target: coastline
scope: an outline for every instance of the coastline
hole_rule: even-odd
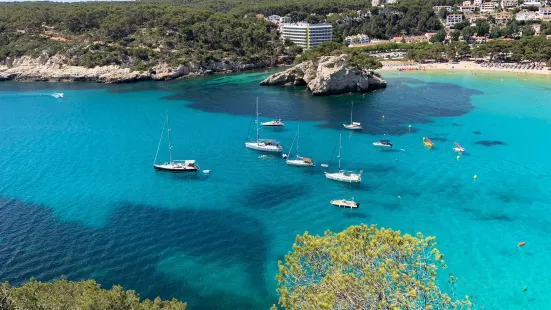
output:
[[[128,83],[142,81],[164,81],[212,75],[227,74],[267,69],[279,68],[280,66],[261,61],[254,63],[224,62],[213,62],[203,65],[199,65],[191,63],[174,67],[164,63],[157,64],[145,71],[137,71],[130,68],[118,65],[99,66],[91,68],[68,65],[64,56],[47,56],[43,55],[37,58],[33,58],[26,56],[10,60],[9,63],[0,64],[0,81],[31,82],[53,82],[62,83],[83,82],[110,83]]]
[[[472,61],[462,61],[458,63],[441,63],[421,64],[411,61],[412,62],[390,61],[382,61],[384,67],[376,71],[383,73],[393,72],[406,73],[410,72],[423,73],[429,73],[433,72],[451,74],[458,72],[466,73],[470,73],[474,75],[481,74],[502,74],[518,76],[535,76],[535,75],[546,78],[551,78],[551,71],[546,66],[542,70],[532,69],[516,69],[506,68],[484,67]],[[406,69],[401,71],[400,69]]]

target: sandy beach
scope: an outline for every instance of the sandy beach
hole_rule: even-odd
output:
[[[454,72],[458,71],[465,72],[471,72],[472,74],[481,73],[502,73],[525,74],[536,74],[551,77],[551,71],[546,67],[540,70],[538,69],[521,69],[492,67],[488,67],[488,63],[484,64],[478,64],[473,61],[462,61],[458,63],[436,63],[420,64],[413,61],[382,61],[384,67],[376,71],[384,72],[395,71],[400,71],[400,69],[406,69],[401,72],[407,73],[411,71],[418,72],[429,72],[433,71],[444,72]],[[503,65],[517,65],[516,64],[509,64],[500,64]],[[418,68],[421,70],[414,70]]]

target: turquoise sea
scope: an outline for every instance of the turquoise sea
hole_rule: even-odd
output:
[[[93,278],[106,287],[118,283],[147,297],[176,297],[188,302],[192,309],[266,309],[278,300],[275,293],[277,262],[290,250],[295,236],[304,232],[321,233],[327,229],[338,231],[359,223],[374,224],[407,232],[436,236],[449,268],[442,271],[443,279],[450,273],[458,277],[457,294],[476,296],[477,303],[487,309],[547,309],[551,303],[551,212],[551,88],[549,79],[491,75],[406,73],[385,73],[390,87],[367,94],[312,97],[302,88],[257,86],[269,71],[168,82],[113,85],[85,84],[0,83],[0,280],[20,284],[32,277],[45,281],[65,276],[74,280]],[[302,155],[313,157],[318,166],[310,170],[286,166],[281,158],[259,158],[260,153],[244,148],[258,96],[262,121],[280,116],[287,123],[285,130],[261,130],[261,137],[278,139],[288,151],[300,120]],[[212,169],[212,174],[192,176],[154,172],[152,165],[167,110],[170,115],[174,158],[197,160],[202,169]],[[329,163],[340,133],[343,137],[343,169],[365,170],[361,186],[344,185],[325,179],[320,163]],[[331,199],[353,197],[362,204],[358,210],[338,209],[328,204]],[[355,119],[365,125],[362,133],[343,132],[341,124],[348,121],[352,100]],[[370,144],[379,139],[390,139],[395,146],[392,151],[378,151]],[[460,158],[452,151],[455,140],[468,150]],[[422,137],[430,137],[436,145],[431,151],[423,148]],[[166,144],[160,145],[159,162],[169,158]],[[65,98],[56,99],[50,94],[63,91]]]

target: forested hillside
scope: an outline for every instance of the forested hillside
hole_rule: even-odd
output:
[[[285,54],[283,43],[277,37],[275,25],[254,17],[245,18],[223,13],[214,13],[207,10],[160,4],[98,3],[17,3],[15,4],[0,4],[0,61],[9,57],[26,55],[37,56],[44,51],[51,55],[61,52],[69,57],[71,64],[92,67],[97,65],[118,64],[142,68],[161,61],[174,65],[187,62],[200,63],[212,60],[253,62],[262,60],[274,63],[278,56]]]

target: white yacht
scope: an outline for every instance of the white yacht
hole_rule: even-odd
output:
[[[296,148],[296,155],[295,159],[290,159],[291,152],[293,148],[294,142],[293,140],[293,143],[289,152],[289,154],[287,154],[287,158],[286,163],[287,165],[303,167],[313,167],[314,165],[314,161],[310,158],[305,157],[301,157],[299,154],[299,125],[297,126],[296,143],[297,141]]]
[[[350,123],[348,124],[343,124],[343,127],[350,130],[362,130],[363,128],[360,122],[354,122],[353,119],[353,101],[352,103],[351,112]]]
[[[361,169],[359,173],[348,171],[341,170],[341,158],[342,138],[342,134],[341,133],[339,140],[339,151],[338,158],[339,162],[338,171],[333,173],[325,172],[325,174],[326,178],[337,181],[341,182],[352,183],[360,183],[361,181],[361,176],[363,172]]]
[[[388,140],[378,140],[380,141],[373,142],[373,144],[375,147],[384,148],[392,148],[392,143]]]
[[[258,99],[257,97],[256,108],[256,141],[249,142],[245,142],[245,146],[248,148],[260,151],[267,152],[274,152],[278,153],[282,152],[282,147],[278,141],[266,139],[260,139],[259,132],[259,123],[258,118],[259,114],[258,109]]]
[[[64,94],[62,93],[54,93],[51,95],[55,98],[60,99],[58,98],[63,98],[64,96]]]
[[[279,118],[280,119],[276,119],[266,122],[262,122],[261,125],[265,127],[284,127],[285,125],[281,119]]]
[[[360,203],[354,201],[354,198],[350,199],[352,200],[339,199],[341,200],[331,200],[330,203],[331,204],[335,206],[349,208],[358,208],[360,205]]]
[[[462,153],[466,150],[463,147],[456,142],[455,143],[455,148],[454,146],[453,150],[458,153]]]
[[[158,146],[157,152],[154,161],[153,165],[155,170],[161,171],[174,172],[196,172],[200,169],[198,165],[195,160],[173,160],[172,153],[172,147],[170,139],[170,127],[169,118],[167,113],[166,119]],[[161,143],[164,133],[165,125],[167,128],[168,143],[169,157],[169,161],[162,164],[157,164],[156,162]]]

